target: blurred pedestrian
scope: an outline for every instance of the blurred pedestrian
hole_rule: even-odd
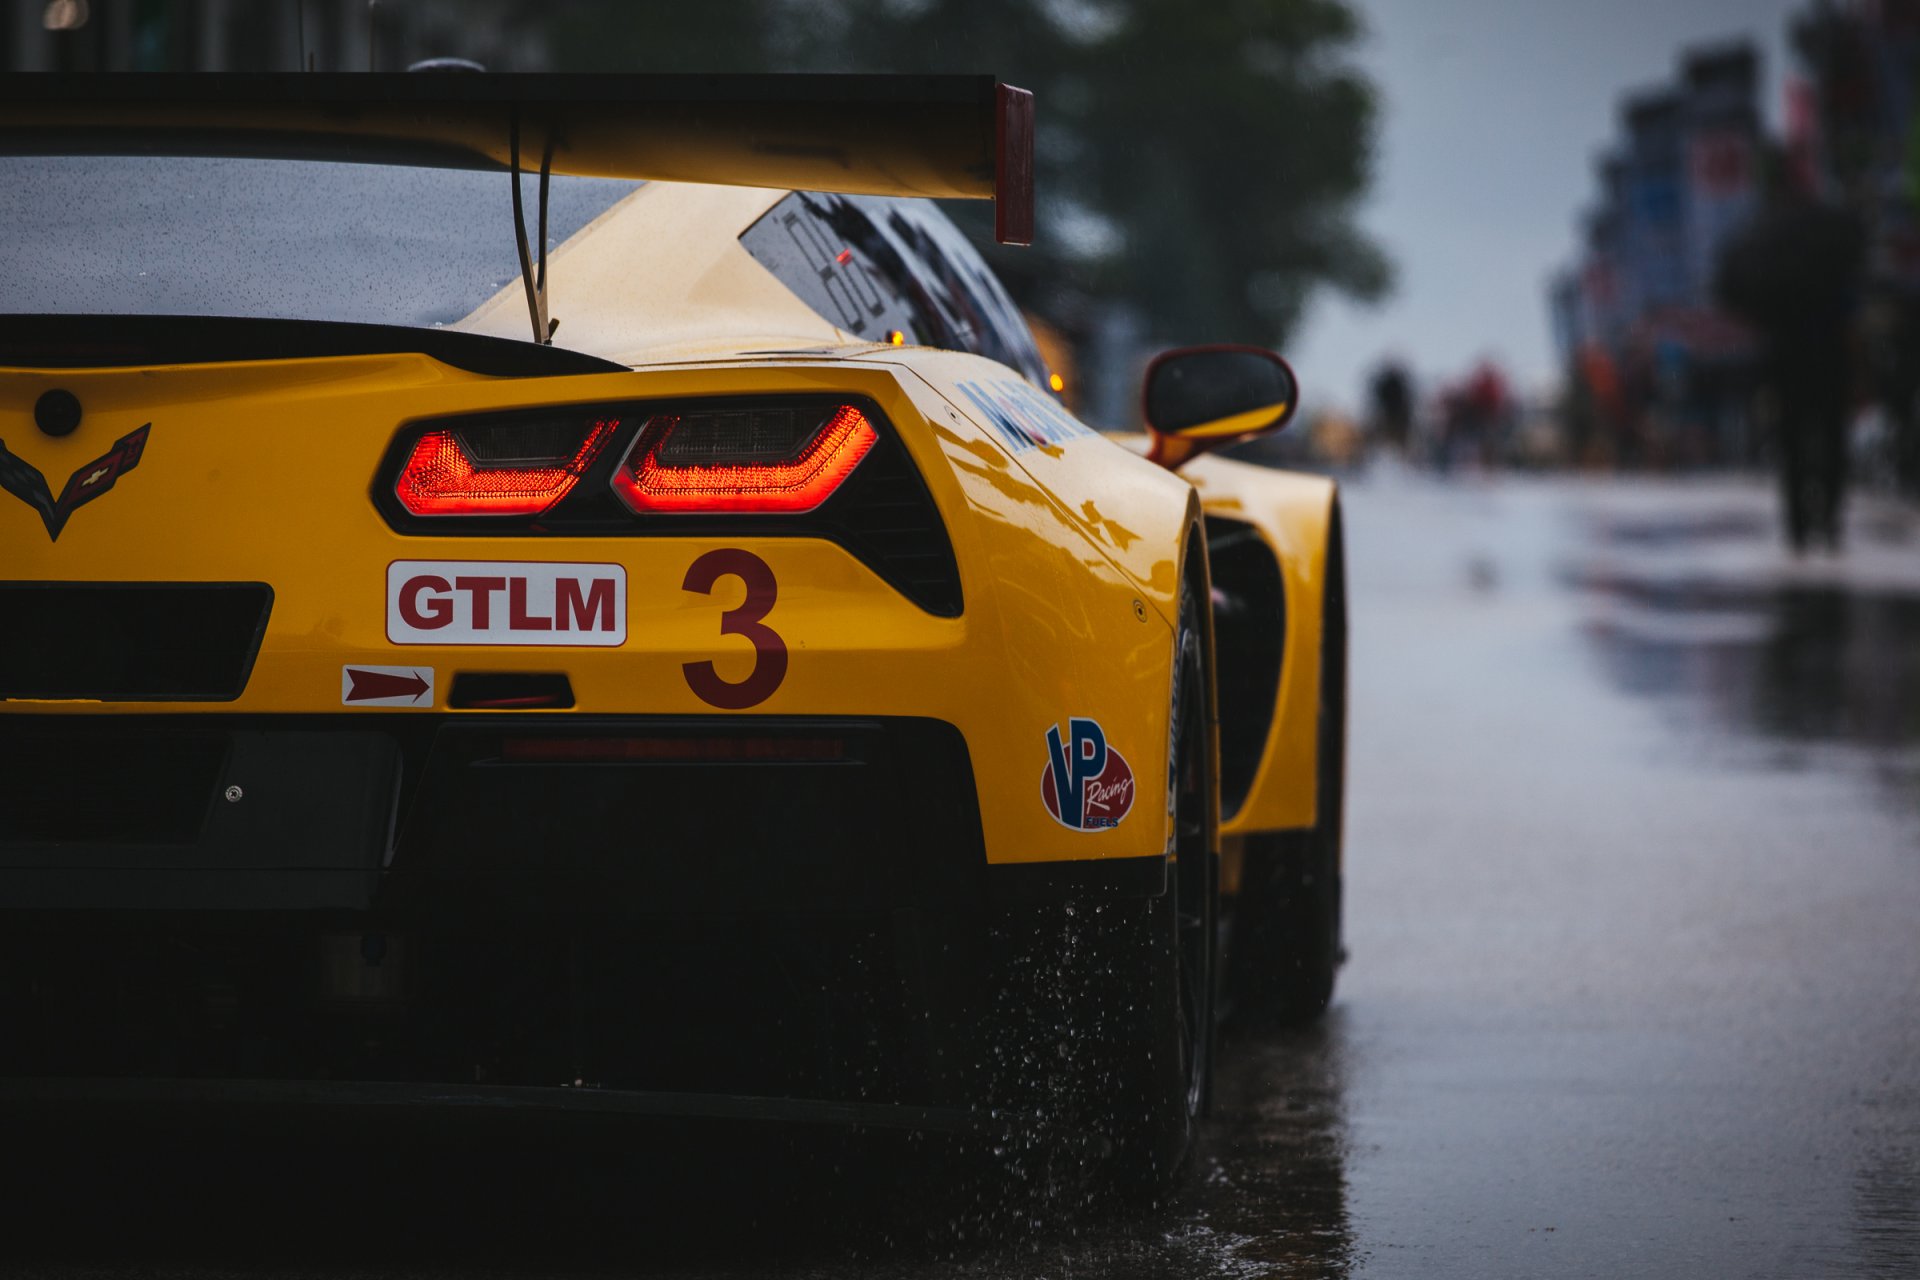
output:
[[[1411,377],[1405,367],[1396,360],[1388,360],[1378,367],[1371,378],[1370,391],[1373,429],[1378,438],[1404,456],[1409,446],[1413,421],[1414,399]]]
[[[1495,462],[1511,425],[1511,402],[1505,377],[1490,361],[1481,361],[1464,387],[1465,417],[1471,428],[1473,443],[1473,459],[1481,468],[1490,468]]]
[[[1788,538],[1797,553],[1817,538],[1832,550],[1840,549],[1847,473],[1847,438],[1853,386],[1852,325],[1866,256],[1862,228],[1849,212],[1819,200],[1796,184],[1783,163],[1769,164],[1765,203],[1752,222],[1729,242],[1718,265],[1714,289],[1724,307],[1752,324],[1761,339],[1761,376],[1778,406],[1777,450]]]

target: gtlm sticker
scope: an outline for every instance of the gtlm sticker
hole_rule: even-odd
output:
[[[622,565],[530,562],[473,562],[396,561],[388,567],[386,630],[391,644],[617,647],[625,642],[627,617],[626,574]]]

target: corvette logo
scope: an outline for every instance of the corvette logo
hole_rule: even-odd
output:
[[[138,464],[150,429],[150,422],[117,440],[109,452],[81,466],[70,476],[56,501],[43,475],[33,466],[9,451],[0,439],[0,487],[35,509],[40,515],[51,539],[56,541],[70,516],[81,506],[107,492],[119,478]]]
[[[1046,735],[1049,759],[1042,776],[1042,801],[1051,816],[1069,828],[1085,831],[1115,828],[1130,810],[1135,791],[1133,772],[1118,750],[1108,745],[1103,731],[1095,720],[1074,717],[1068,721],[1068,736],[1064,743],[1059,725],[1050,726]]]

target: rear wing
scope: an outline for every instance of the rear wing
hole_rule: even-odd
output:
[[[710,183],[865,194],[994,199],[998,241],[1031,244],[1034,226],[1033,95],[985,76],[276,73],[272,74],[18,74],[0,77],[0,155],[103,154],[304,158]]]

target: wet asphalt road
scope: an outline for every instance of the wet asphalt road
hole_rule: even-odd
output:
[[[1381,474],[1349,489],[1354,645],[1347,888],[1349,964],[1326,1022],[1304,1031],[1242,1035],[1224,1048],[1215,1113],[1190,1176],[1162,1211],[1076,1212],[969,1188],[926,1151],[697,1135],[666,1138],[650,1171],[602,1177],[591,1157],[491,1146],[452,1153],[437,1176],[382,1144],[347,1141],[345,1159],[274,1140],[233,1157],[237,1178],[203,1190],[110,1151],[61,1171],[56,1190],[13,1191],[0,1268],[46,1275],[405,1274],[1032,1276],[1920,1276],[1920,522],[1887,505],[1861,504],[1846,560],[1794,563],[1776,548],[1766,490],[1730,481],[1692,487],[1500,480],[1451,486]]]

